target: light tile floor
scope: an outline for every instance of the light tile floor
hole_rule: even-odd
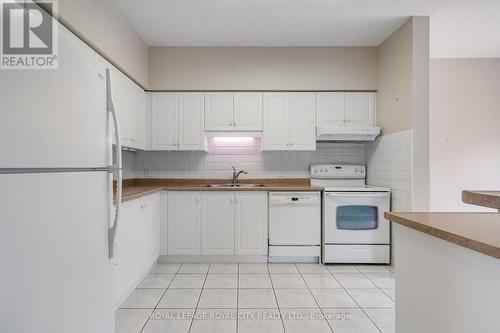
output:
[[[149,274],[125,301],[116,313],[116,333],[155,333],[159,332],[178,333],[275,333],[352,333],[386,333],[395,332],[394,317],[395,295],[394,284],[395,280],[392,267],[375,265],[351,265],[236,263],[187,264],[161,263],[155,266]]]

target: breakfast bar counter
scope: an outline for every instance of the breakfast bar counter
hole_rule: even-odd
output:
[[[500,317],[497,312],[500,307],[500,215],[496,213],[412,213],[386,212],[385,217],[393,222],[393,254],[396,276],[396,332],[415,333],[420,332],[441,333],[496,332],[500,326]]]

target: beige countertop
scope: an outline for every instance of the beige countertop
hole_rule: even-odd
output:
[[[263,184],[266,186],[260,187],[242,187],[238,188],[216,187],[208,187],[209,184],[222,184],[231,183],[231,180],[225,179],[136,179],[124,180],[123,185],[122,202],[124,202],[152,194],[163,190],[170,191],[293,191],[323,191],[322,187],[310,185],[310,181],[308,178],[272,179],[251,179],[241,180],[241,184]]]
[[[400,224],[427,234],[459,245],[482,253],[495,258],[500,259],[500,215],[497,213],[425,213],[414,212],[410,213],[396,212],[385,212],[384,217],[395,223]]]
[[[488,191],[470,190],[466,190],[462,192],[462,199],[464,203],[472,204],[491,208],[500,210],[500,191]]]

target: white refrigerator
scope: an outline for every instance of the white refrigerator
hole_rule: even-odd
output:
[[[118,130],[113,108],[107,64],[91,49],[59,24],[59,68],[55,70],[0,70],[0,332],[11,333],[49,332],[54,333],[112,333],[114,329],[114,313],[112,275],[113,239],[118,220],[113,203],[113,175],[117,181],[121,192],[121,159],[118,154],[113,164],[112,138]],[[116,151],[121,152],[118,139]]]

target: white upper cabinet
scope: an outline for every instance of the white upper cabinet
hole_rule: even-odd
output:
[[[317,95],[317,121],[321,126],[328,127],[335,127],[344,126],[344,118],[345,92],[318,92]]]
[[[345,116],[346,126],[352,127],[365,126],[375,126],[375,93],[365,92],[349,92],[345,94]]]
[[[316,134],[315,127],[316,119],[315,121],[316,100],[315,93],[305,92],[295,92],[290,94],[290,145],[293,150],[316,150]]]
[[[160,92],[152,94],[151,139],[151,146],[153,150],[204,150],[204,126],[203,93],[191,92],[183,92],[179,93],[171,92]]]
[[[238,131],[262,131],[263,114],[262,111],[262,92],[234,92],[234,129]]]
[[[271,93],[264,93],[263,97],[264,101],[264,111],[263,150],[316,150],[315,133],[315,118],[316,102],[315,93],[309,92],[273,92]]]
[[[202,194],[202,241],[202,255],[221,255],[225,254],[230,255],[234,254],[234,192],[206,192]]]
[[[285,92],[275,93],[263,93],[264,107],[263,112],[264,116],[263,137],[263,150],[285,150],[289,148],[290,130],[289,122],[290,114],[289,110],[290,108],[290,103],[289,94]]]
[[[134,83],[133,91],[134,90],[133,97],[134,95],[135,123],[134,130],[135,134],[134,143],[133,147],[141,149],[147,149],[146,140],[146,132],[147,128],[146,123],[146,92],[142,88],[135,84]]]
[[[198,192],[168,192],[167,223],[167,251],[168,255],[201,255],[201,243],[200,239],[201,233],[201,194]]]
[[[235,192],[235,255],[267,255],[268,243],[268,216],[267,209],[268,205],[267,200],[267,192]]]
[[[205,131],[262,131],[262,92],[207,92],[205,95]]]
[[[153,150],[177,150],[177,93],[164,92],[152,93],[152,112],[151,117],[152,121],[151,128],[152,129],[151,146]]]
[[[233,111],[234,107],[233,102],[233,92],[205,92],[205,130],[210,131],[232,131],[234,128]]]
[[[372,92],[319,92],[317,95],[317,127],[366,127],[375,126],[375,103],[376,93]]]
[[[121,131],[120,136],[122,145],[128,147],[138,149],[146,149],[146,94],[142,88],[116,69],[112,67],[111,72],[111,82],[113,102],[117,113]]]
[[[204,97],[203,93],[193,92],[183,92],[178,94],[178,111],[177,115],[178,123],[178,150],[204,150]]]

